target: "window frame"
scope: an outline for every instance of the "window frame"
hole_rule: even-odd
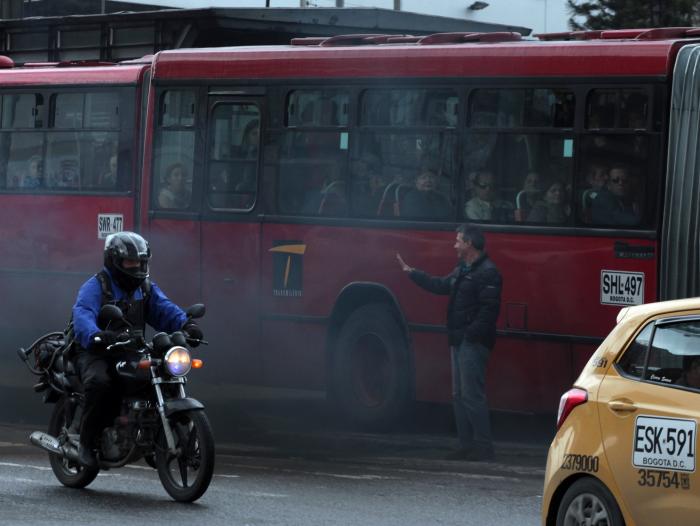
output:
[[[629,380],[653,385],[657,386],[683,390],[695,393],[700,393],[700,388],[695,388],[669,383],[654,381],[647,378],[647,374],[651,352],[658,329],[672,325],[684,323],[690,323],[694,322],[700,324],[700,315],[694,314],[692,315],[674,315],[653,320],[639,327],[629,342],[624,351],[619,353],[613,365],[620,376]],[[630,374],[623,370],[620,364],[621,359],[629,350],[638,337],[650,324],[652,327],[652,332],[649,338],[649,343],[644,353],[644,366],[639,377]]]
[[[115,133],[117,138],[118,164],[118,174],[117,185],[113,188],[85,187],[47,187],[43,184],[40,188],[0,187],[0,195],[19,194],[44,195],[122,195],[133,194],[135,186],[139,185],[138,168],[136,161],[138,154],[135,150],[135,138],[138,134],[136,116],[136,104],[135,100],[138,86],[129,84],[115,84],[111,85],[84,85],[72,86],[64,85],[15,87],[0,90],[0,102],[7,95],[17,95],[32,94],[41,96],[44,100],[38,115],[41,121],[41,127],[29,128],[0,128],[0,134],[27,134],[32,133],[41,135],[41,156],[45,171],[49,160],[47,157],[49,138],[54,133],[93,133],[98,132]],[[75,94],[91,95],[97,93],[116,93],[119,111],[115,128],[94,127],[90,128],[54,128],[54,101],[57,96]]]

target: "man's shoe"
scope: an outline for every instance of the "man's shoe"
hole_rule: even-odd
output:
[[[78,451],[79,461],[82,466],[89,469],[97,469],[98,467],[97,459],[94,450],[81,444],[80,443]]]

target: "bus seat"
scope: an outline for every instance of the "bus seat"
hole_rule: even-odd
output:
[[[394,187],[400,184],[396,182],[392,182],[387,185],[384,190],[377,209],[377,216],[384,216],[389,215],[388,210],[389,197],[392,193]],[[391,209],[393,215],[393,205]]]
[[[395,217],[400,217],[401,213],[401,203],[405,195],[410,188],[412,188],[411,186],[404,184],[397,183],[395,186],[394,195],[393,208],[393,212]]]
[[[581,200],[582,220],[586,223],[592,223],[592,204],[598,193],[598,191],[592,188],[590,188],[583,191],[581,195]]]
[[[318,215],[346,215],[346,200],[344,196],[345,192],[345,181],[339,180],[332,182],[321,191],[321,198],[318,210]]]

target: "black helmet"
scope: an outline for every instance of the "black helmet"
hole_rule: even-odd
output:
[[[119,287],[128,292],[136,290],[149,275],[149,262],[151,255],[150,249],[147,241],[137,233],[125,231],[109,235],[106,239],[104,251],[104,264]],[[124,260],[132,260],[140,262],[138,266],[124,266]]]

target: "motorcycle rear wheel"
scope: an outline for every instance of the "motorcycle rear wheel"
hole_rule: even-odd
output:
[[[213,476],[215,453],[213,434],[208,419],[202,410],[186,411],[172,415],[169,420],[173,433],[178,454],[174,456],[169,452],[164,432],[160,431],[156,451],[156,464],[160,480],[164,488],[173,499],[180,502],[193,502],[202,496],[207,489]]]
[[[98,475],[99,469],[93,469],[87,468],[73,461],[59,455],[53,453],[49,453],[49,459],[52,470],[57,479],[65,486],[72,488],[82,489],[89,485]],[[50,421],[48,430],[48,434],[59,439],[63,442],[61,435],[68,426],[64,405],[65,399],[61,398],[55,405]]]

